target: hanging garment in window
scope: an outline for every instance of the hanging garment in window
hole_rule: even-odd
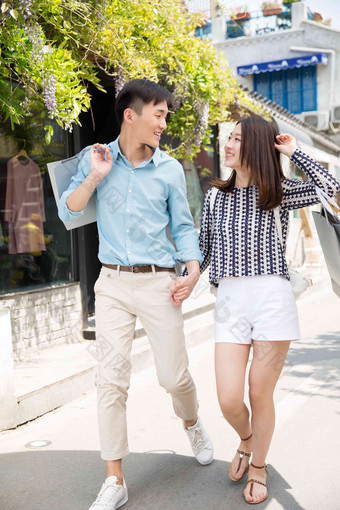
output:
[[[7,170],[6,205],[5,206],[5,220],[8,224],[9,239],[8,244],[10,254],[36,252],[46,250],[44,239],[43,224],[45,220],[44,197],[41,175],[39,167],[33,160],[28,157],[20,157],[16,156],[8,161]]]

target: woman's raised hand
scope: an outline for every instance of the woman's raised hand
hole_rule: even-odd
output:
[[[108,175],[112,168],[113,158],[112,154],[108,146],[97,143],[92,146],[90,153],[90,163],[91,173],[96,175],[97,178],[102,179],[107,175]]]
[[[283,154],[288,156],[290,158],[297,148],[296,140],[293,136],[289,134],[284,133],[279,135],[276,138],[278,143],[275,144],[276,149]]]

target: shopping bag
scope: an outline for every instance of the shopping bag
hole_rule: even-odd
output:
[[[312,211],[313,216],[317,231],[327,267],[331,279],[333,291],[340,297],[340,223],[337,223],[335,219],[323,209],[323,212]]]
[[[62,160],[48,163],[47,166],[57,207],[61,196],[69,187],[72,177],[77,173],[79,156],[78,155]],[[83,214],[73,220],[64,223],[67,230],[72,229],[92,223],[97,221],[96,200],[95,194],[93,194],[89,200],[85,210]],[[85,148],[82,152],[89,149]]]

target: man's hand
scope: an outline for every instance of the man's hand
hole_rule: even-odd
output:
[[[276,137],[278,143],[275,144],[276,149],[283,154],[289,157],[290,158],[297,148],[297,146],[295,138],[289,134],[281,134]]]
[[[171,284],[170,289],[170,294],[172,303],[177,306],[180,306],[184,300],[188,298],[197,283],[199,278],[199,274],[195,273],[183,277],[179,277]]]
[[[90,172],[77,188],[71,193],[67,199],[66,204],[71,211],[78,212],[83,210],[86,206],[90,197],[103,178],[111,171],[113,162],[113,157],[108,146],[97,144],[93,145],[90,151]],[[104,149],[100,152],[95,150],[97,148]]]
[[[97,143],[92,146],[90,153],[90,173],[96,177],[101,180],[111,171],[113,162],[113,156],[111,152],[109,147],[98,143]]]

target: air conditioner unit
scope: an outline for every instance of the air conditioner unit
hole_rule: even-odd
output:
[[[336,106],[332,109],[332,122],[340,122],[340,105]]]
[[[306,112],[303,115],[303,119],[306,123],[311,125],[317,129],[318,130],[327,130],[329,127],[329,110],[324,110],[326,111]]]

